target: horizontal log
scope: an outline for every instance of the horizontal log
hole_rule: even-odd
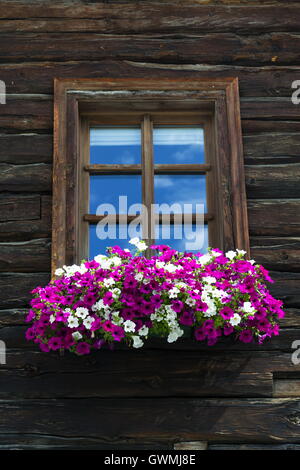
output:
[[[162,4],[147,1],[139,4],[139,9],[133,2],[110,4],[101,3],[97,5],[90,4],[77,6],[76,9],[64,4],[60,7],[55,5],[41,7],[38,3],[35,7],[34,18],[29,18],[33,15],[25,3],[19,17],[15,17],[17,10],[10,7],[1,11],[1,32],[56,32],[60,33],[71,32],[83,33],[88,32],[98,32],[111,34],[146,33],[183,33],[187,31],[195,33],[215,31],[226,32],[237,31],[241,33],[252,32],[293,31],[298,32],[298,26],[300,19],[300,11],[298,6],[274,5],[262,5],[240,6],[235,4],[235,6],[217,5],[213,8],[209,5],[189,4],[180,4],[172,2],[172,8],[166,1]]]
[[[36,195],[23,195],[0,194],[0,222],[7,221],[34,220],[40,219],[41,205],[40,200],[40,196]]]
[[[287,119],[294,120],[299,120],[300,116],[299,111],[299,107],[291,102],[291,98],[280,97],[272,98],[250,98],[242,98],[240,103],[241,113],[241,119],[274,119],[283,120]],[[284,132],[284,129],[281,130]]]
[[[256,261],[268,269],[280,271],[294,271],[299,272],[300,268],[300,238],[294,238],[256,237],[252,237],[250,241],[251,247],[251,257],[255,258]]]
[[[273,393],[273,372],[282,374],[300,374],[300,367],[291,363],[291,355],[278,352],[255,351],[249,352],[237,352],[233,355],[229,352],[215,352],[212,348],[210,352],[198,351],[182,351],[180,355],[173,351],[166,349],[164,351],[144,350],[136,354],[134,350],[112,351],[103,350],[93,354],[89,357],[78,357],[66,352],[63,356],[53,352],[48,354],[24,349],[18,350],[7,350],[6,365],[0,369],[0,398],[46,398],[63,397],[67,398],[86,397],[100,398],[119,397],[153,397],[166,396],[215,397],[271,397]],[[161,357],[163,353],[165,359],[162,364]],[[81,387],[75,386],[80,381]],[[167,361],[169,368],[164,367]]]
[[[28,274],[22,273],[0,273],[0,309],[23,307],[27,305],[31,297],[30,291],[39,285],[45,285],[50,279],[50,275],[47,273],[32,273]]]
[[[300,210],[299,212],[300,199],[296,200],[286,200],[274,199],[272,200],[248,200],[248,206],[249,226],[250,234],[260,236],[268,235],[281,236],[298,236],[300,233]]]
[[[270,271],[271,277],[274,279],[275,283],[270,285],[270,290],[272,294],[276,297],[280,298],[284,303],[285,307],[300,307],[300,273],[286,272],[280,272]]]
[[[217,444],[209,444],[208,450],[215,451],[215,450],[242,451],[244,450],[249,451],[254,450],[252,451],[260,450],[267,451],[271,451],[278,450],[276,451],[296,450],[300,450],[300,445],[291,443],[279,444],[263,444],[265,443],[257,444],[224,444],[221,443]]]
[[[299,397],[300,395],[300,380],[298,379],[275,379],[274,382],[274,397],[279,397],[277,398],[286,397]]]
[[[298,309],[288,308],[290,309],[285,308],[284,310],[285,312],[285,316],[280,322],[281,326],[286,327],[300,327],[300,310]]]
[[[1,79],[5,81],[8,93],[30,93],[53,94],[53,81],[55,77],[65,78],[82,77],[96,78],[100,76],[111,77],[121,76],[125,78],[139,77],[160,78],[195,78],[200,77],[204,78],[229,77],[235,76],[239,78],[240,97],[260,97],[291,96],[291,84],[295,79],[295,74],[299,73],[300,68],[294,65],[290,67],[273,65],[261,67],[248,67],[229,65],[185,64],[168,64],[149,62],[120,61],[114,60],[88,61],[86,57],[82,62],[73,61],[55,62],[27,62],[1,65]]]
[[[300,198],[300,187],[299,183],[300,173],[300,164],[290,164],[288,165],[275,165],[245,166],[246,186],[246,190],[248,198]]]
[[[20,242],[0,242],[0,272],[33,272],[42,271],[46,272],[50,270],[51,260],[51,241],[48,239],[37,239],[35,240]]]
[[[171,35],[121,35],[117,37],[94,33],[81,33],[79,42],[77,33],[56,34],[38,33],[23,33],[22,35],[6,34],[1,34],[0,60],[7,62],[41,60],[45,61],[86,60],[87,51],[90,60],[112,59],[169,63],[197,63],[216,64],[257,65],[289,64],[300,65],[299,52],[300,34],[280,32],[258,35],[245,36],[229,33],[214,33],[194,35],[186,35],[182,37],[175,37]]]
[[[267,134],[251,135],[245,135],[243,138],[243,144],[245,163],[249,165],[278,164],[300,163],[300,133],[265,133]]]
[[[175,399],[171,398],[145,399],[72,399],[26,400],[22,401],[4,400],[0,403],[1,413],[0,433],[14,433],[17,429],[19,433],[28,433],[66,436],[85,436],[117,440],[126,437],[143,439],[168,438],[182,440],[203,440],[226,441],[260,442],[263,435],[265,443],[292,441],[299,444],[299,426],[300,404],[299,399],[246,399],[242,400],[218,399]],[[72,426],[66,417],[72,416]]]
[[[52,166],[44,163],[38,164],[20,165],[16,165],[1,163],[0,168],[1,175],[0,186],[0,191],[27,191],[32,192],[47,191],[51,191],[52,187]]]
[[[52,145],[53,137],[52,135],[36,134],[0,134],[0,162],[3,163],[22,164],[39,163],[52,163]]]
[[[263,118],[255,119],[244,119],[241,121],[242,127],[243,136],[248,135],[253,135],[266,134],[268,133],[272,134],[276,133],[280,134],[284,132],[285,133],[296,133],[300,132],[300,122],[295,120],[284,120],[280,120],[276,121],[274,115],[273,118],[264,120]]]
[[[32,433],[20,434],[16,432],[9,434],[0,434],[0,450],[76,450],[106,450],[124,451],[137,450],[172,450],[174,438],[169,440],[163,439],[155,440],[150,438],[144,439],[137,439],[128,438],[108,441],[97,437],[82,436],[68,437],[52,436],[48,434],[30,434]]]
[[[49,238],[51,235],[51,212],[52,208],[51,201],[51,196],[45,195],[41,196],[38,196],[40,200],[40,218],[33,220],[30,219],[31,216],[25,211],[24,212],[26,219],[15,219],[11,221],[0,222],[0,241],[21,241],[30,240],[34,238]]]
[[[24,325],[25,323],[25,319],[28,313],[29,309],[24,309],[19,308],[21,309],[14,309],[0,310],[0,327],[9,326],[17,326]]]

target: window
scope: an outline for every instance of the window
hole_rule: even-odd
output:
[[[225,249],[242,248],[249,252],[249,245],[237,81],[232,79],[204,80],[118,80],[55,80],[54,166],[53,175],[53,269],[65,263],[72,263],[104,251],[107,246],[117,244],[126,248],[133,229],[150,243],[154,242],[169,244],[180,250],[184,249],[200,251],[205,251],[208,245]],[[99,239],[108,231],[110,239]],[[196,244],[192,242],[195,232],[198,236]]]

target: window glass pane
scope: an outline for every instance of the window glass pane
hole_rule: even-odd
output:
[[[99,127],[90,129],[90,163],[95,164],[141,164],[141,131],[139,128],[129,127]]]
[[[156,164],[199,164],[204,163],[205,159],[204,152],[204,132],[202,128],[198,127],[175,127],[164,127],[154,128],[153,132],[154,154],[154,160]]]
[[[204,212],[200,208],[196,209],[196,204],[200,204],[204,206],[204,211],[206,211],[206,179],[205,175],[155,175],[154,185],[155,195],[155,204],[166,204],[171,205],[175,204],[173,213],[184,212],[189,213]],[[169,209],[163,207],[159,210],[155,212],[168,213]],[[184,208],[184,204],[190,204],[189,207]]]
[[[206,225],[187,224],[181,225],[173,224],[175,225],[165,225],[161,224],[156,226],[156,244],[161,244],[168,245],[181,252],[187,251],[188,252],[197,252],[206,253],[208,248],[208,226]]]
[[[97,229],[97,224],[89,226],[89,259],[93,259],[96,255],[101,254],[105,254],[107,247],[118,245],[123,249],[132,249],[132,247],[129,243],[130,238],[132,238],[130,233],[127,229],[127,226],[123,224],[118,225],[114,225],[109,226],[109,230],[107,232],[107,238],[104,238],[106,230],[99,230],[99,225]],[[141,237],[138,231],[134,235]]]
[[[105,204],[109,204],[113,206],[106,209],[107,213],[118,213],[123,214],[127,213],[132,214],[136,214],[137,207],[129,207],[136,204],[141,205],[141,199],[142,190],[141,183],[141,175],[92,175],[90,178],[90,213],[95,215],[99,205]],[[98,209],[98,214],[106,212],[103,207]],[[122,196],[120,200],[118,198]]]

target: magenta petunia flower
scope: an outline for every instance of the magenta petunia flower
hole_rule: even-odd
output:
[[[80,355],[86,355],[90,353],[90,349],[91,349],[89,344],[85,342],[81,342],[77,344],[76,348],[76,352]]]

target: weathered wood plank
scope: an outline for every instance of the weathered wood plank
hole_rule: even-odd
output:
[[[209,444],[208,449],[213,451],[218,450],[226,450],[233,451],[237,450],[239,451],[244,450],[249,451],[253,450],[254,451],[258,450],[271,451],[296,450],[300,450],[300,445],[291,443],[279,444],[278,445],[274,444],[263,444],[265,443],[257,444],[224,444],[221,443],[217,444]]]
[[[39,219],[31,220],[27,212],[25,212],[26,220],[16,219],[11,221],[0,222],[0,241],[21,241],[30,240],[34,238],[49,238],[51,235],[51,196],[44,195],[38,196],[40,199],[40,215]]]
[[[281,326],[286,327],[300,327],[300,310],[291,308],[289,309],[285,308],[285,316],[280,322]]]
[[[38,164],[20,165],[16,165],[1,163],[0,168],[1,175],[0,186],[0,191],[15,191],[20,192],[27,191],[32,192],[51,191],[52,187],[52,166],[44,163]]]
[[[118,440],[113,439],[110,441],[101,438],[84,436],[80,437],[68,437],[52,436],[48,434],[33,434],[29,433],[23,434],[19,434],[17,432],[9,434],[0,434],[0,450],[86,450],[114,450],[118,451],[143,450],[173,450],[173,443],[172,439],[167,440],[163,439],[155,440],[150,438],[137,440],[129,438]]]
[[[242,119],[242,126],[243,136],[248,136],[271,133],[272,134],[279,133],[277,134],[286,133],[296,133],[300,132],[300,122],[292,119],[288,120],[280,120],[276,121],[275,118],[277,116],[273,116],[273,118],[264,120],[263,118],[255,119]]]
[[[148,62],[120,61],[112,60],[90,61],[86,60],[79,62],[74,61],[56,62],[26,62],[1,65],[1,79],[5,81],[8,93],[30,93],[53,94],[53,81],[55,77],[65,78],[82,77],[96,78],[100,76],[111,77],[121,76],[125,78],[140,77],[156,78],[160,77],[173,78],[187,78],[200,77],[204,78],[229,77],[235,76],[239,78],[240,97],[254,97],[291,96],[291,84],[300,70],[298,66],[289,67],[272,65],[261,67],[248,67],[229,65],[183,64],[167,64]]]
[[[241,115],[242,119],[274,119],[283,120],[288,119],[295,120],[299,120],[300,117],[299,108],[298,106],[292,103],[291,98],[283,97],[270,98],[241,98]],[[281,130],[284,132],[284,129]]]
[[[21,309],[14,309],[0,310],[0,327],[9,326],[18,326],[26,324],[25,319],[28,313],[29,309],[19,308]]]
[[[37,239],[35,240],[20,242],[0,242],[0,271],[5,272],[33,272],[42,271],[46,272],[50,270],[51,262],[51,239]]]
[[[33,220],[40,219],[41,207],[40,196],[36,195],[23,195],[0,194],[0,221],[17,221],[26,219],[29,220]]]
[[[279,236],[298,236],[300,233],[300,213],[299,209],[300,203],[300,199],[288,200],[273,199],[271,200],[248,200],[248,210],[250,234],[260,236],[260,235]]]
[[[81,5],[76,8],[71,8],[66,5],[43,5],[35,4],[34,18],[30,18],[33,12],[26,8],[26,3],[20,12],[23,19],[12,19],[11,7],[2,14],[1,32],[56,32],[60,33],[71,32],[98,32],[110,34],[167,33],[185,33],[188,29],[189,33],[200,33],[213,31],[225,32],[238,31],[242,33],[266,32],[279,31],[298,32],[298,25],[300,21],[300,11],[297,5],[292,6],[280,5],[242,6],[236,6],[217,5],[213,8],[207,5],[191,4],[177,4],[172,1],[172,9],[168,2],[160,3],[147,1],[140,4],[138,9],[133,2],[109,4],[104,3]]]
[[[52,160],[52,145],[53,137],[52,135],[36,134],[0,134],[0,162],[3,163],[22,164],[39,163],[50,163]]]
[[[159,398],[154,401],[150,399],[89,399],[80,399],[26,400],[22,401],[4,400],[0,402],[1,416],[0,430],[3,434],[13,432],[26,433],[58,435],[64,437],[76,435],[111,439],[138,438],[142,439],[169,438],[176,436],[177,440],[199,440],[230,441],[236,440],[253,443],[260,442],[263,435],[265,443],[292,441],[296,443],[300,441],[299,430],[300,401],[296,399],[246,399],[242,400],[210,399],[167,399]],[[72,416],[72,427],[69,421],[66,416]]]
[[[299,183],[300,175],[300,164],[281,165],[275,165],[245,166],[246,186],[247,196],[252,199],[261,198],[300,198],[300,187]]]
[[[275,283],[270,285],[270,290],[273,295],[283,300],[285,307],[300,307],[300,273],[286,272],[280,272],[270,271],[271,277],[274,279]]]
[[[2,309],[9,308],[14,308],[26,306],[31,297],[30,291],[38,285],[45,285],[50,279],[50,275],[47,273],[40,272],[42,273],[33,273],[29,274],[17,273],[0,273],[0,305]]]
[[[243,145],[245,161],[247,165],[278,164],[300,163],[300,133],[265,133],[267,134],[251,135],[245,135],[243,138]]]
[[[0,369],[0,398],[14,398],[95,397],[195,396],[212,397],[220,396],[237,397],[271,397],[273,389],[272,359],[276,359],[273,367],[278,367],[279,359],[270,353],[266,356],[258,352],[253,358],[250,353],[237,353],[234,358],[229,354],[212,353],[208,354],[199,351],[187,352],[183,351],[179,358],[175,352],[164,349],[164,361],[168,361],[168,369],[161,360],[162,351],[145,351],[138,355],[133,351],[103,351],[88,358],[79,358],[68,353],[62,357],[57,354],[46,355],[42,353],[23,350],[7,352],[7,365]],[[281,367],[288,367],[286,359],[281,357]],[[75,386],[80,381],[81,387]],[[300,367],[294,368],[300,372]]]
[[[0,369],[0,398],[45,398],[66,397],[70,398],[83,397],[157,397],[162,396],[219,397],[271,397],[273,393],[273,372],[284,374],[300,374],[300,367],[291,363],[291,355],[277,352],[236,352],[233,357],[230,352],[181,351],[180,355],[167,349],[159,351],[145,350],[137,355],[134,351],[117,351],[113,352],[104,350],[89,357],[77,357],[68,353],[61,356],[57,353],[45,354],[38,351],[8,350],[6,366]],[[163,353],[165,359],[163,364],[160,357]],[[168,368],[164,367],[167,360]],[[79,381],[81,386],[77,387]]]
[[[300,380],[298,379],[282,379],[276,378],[278,379],[274,379],[274,397],[278,398],[285,397],[300,397]]]
[[[292,238],[284,237],[286,238],[263,237],[252,237],[250,241],[251,247],[251,255],[258,263],[263,264],[265,268],[280,271],[300,271],[300,238]]]
[[[8,62],[21,61],[52,61],[85,60],[88,52],[89,60],[111,59],[171,63],[196,63],[250,65],[271,65],[275,62],[280,65],[300,65],[300,60],[299,56],[300,34],[279,32],[259,35],[246,36],[229,33],[215,33],[192,35],[177,38],[171,35],[121,35],[117,37],[94,33],[81,33],[79,42],[77,33],[56,34],[38,33],[25,33],[21,35],[1,34],[0,60]]]

